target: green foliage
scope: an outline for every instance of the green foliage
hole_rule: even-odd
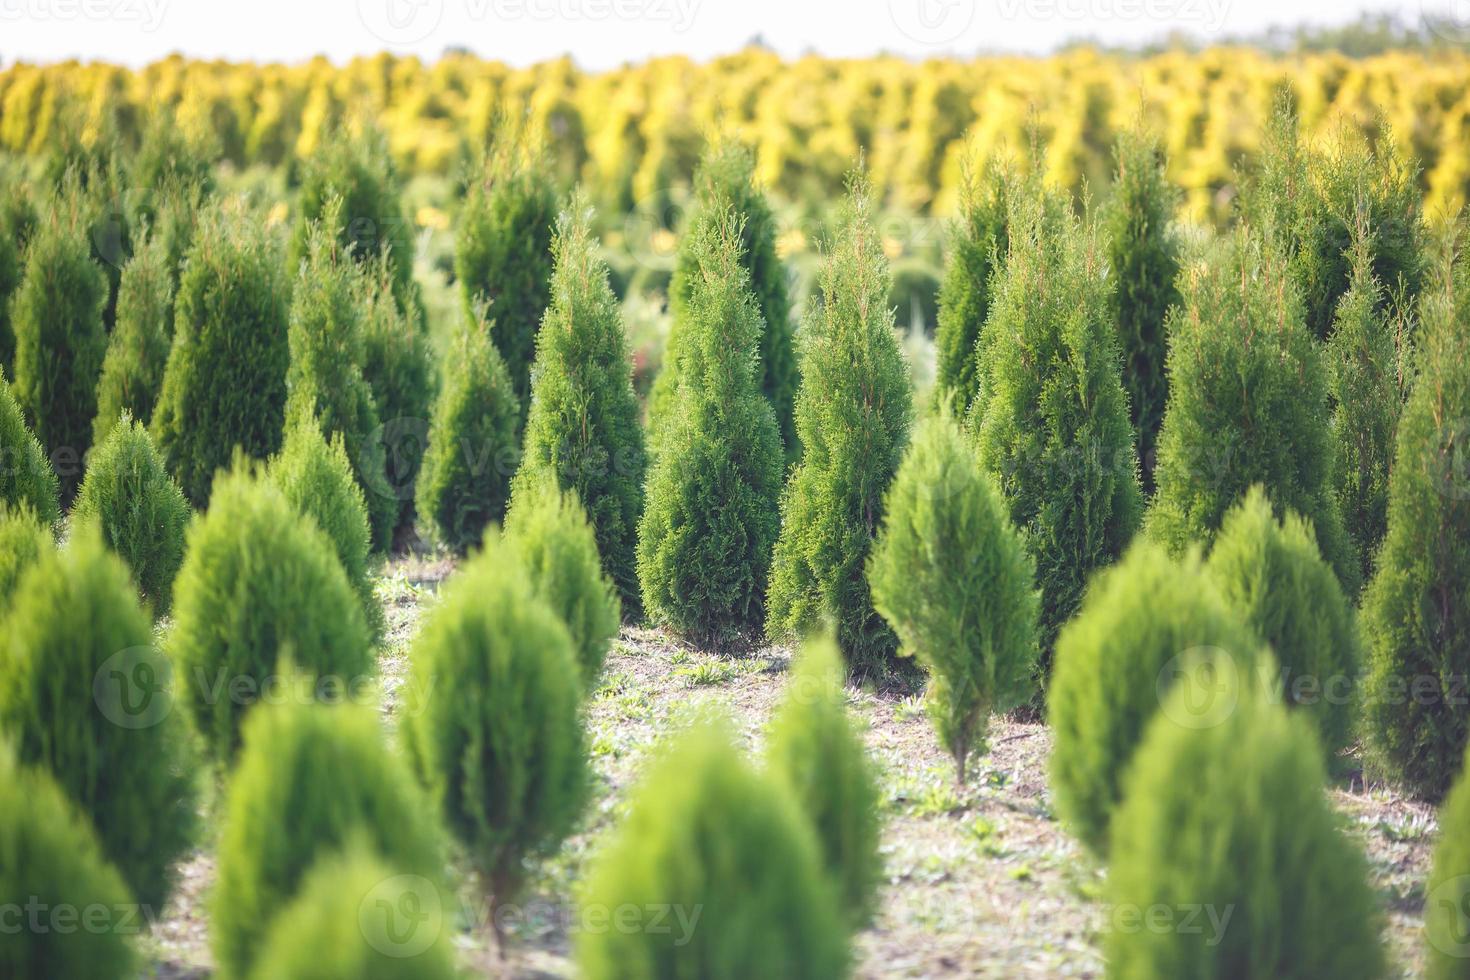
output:
[[[1383,770],[1416,793],[1435,800],[1443,796],[1458,773],[1466,748],[1470,719],[1463,707],[1470,671],[1470,491],[1464,457],[1470,430],[1470,261],[1462,258],[1454,298],[1426,295],[1418,376],[1399,422],[1395,461],[1389,484],[1388,527],[1375,574],[1363,597],[1361,619],[1369,652],[1365,700],[1367,728]]]
[[[382,429],[374,395],[362,373],[361,298],[367,288],[350,256],[344,253],[330,230],[341,224],[341,200],[334,197],[326,203],[321,221],[312,225],[305,245],[306,250],[292,294],[288,332],[290,361],[286,376],[287,393],[286,414],[290,427],[315,418],[326,437],[341,437],[369,515],[374,548],[385,551],[391,547],[393,530],[399,516],[399,500],[387,484],[385,450],[381,440]]]
[[[482,304],[488,303],[490,337],[504,360],[517,401],[527,405],[531,388],[531,365],[536,352],[538,328],[549,301],[553,261],[551,249],[558,204],[552,174],[540,153],[510,140],[489,151],[469,185],[460,214],[456,237],[455,272],[467,318],[474,320]]]
[[[109,339],[97,386],[97,410],[93,425],[93,444],[100,445],[124,412],[145,425],[149,422],[162,382],[172,340],[172,327],[174,276],[166,250],[168,243],[154,235],[138,246],[122,271],[115,327]]]
[[[1209,545],[1230,507],[1254,484],[1260,483],[1278,512],[1295,511],[1312,523],[1320,551],[1334,569],[1347,594],[1355,595],[1360,581],[1355,553],[1345,530],[1333,487],[1334,459],[1328,419],[1326,374],[1320,349],[1303,325],[1300,303],[1274,248],[1239,232],[1215,255],[1188,263],[1180,278],[1181,302],[1170,315],[1170,398],[1159,440],[1156,493],[1148,519],[1148,532],[1177,555],[1194,543]]]
[[[479,541],[487,525],[502,518],[510,497],[510,484],[517,457],[516,433],[520,411],[504,361],[490,340],[483,323],[466,323],[448,354],[442,384],[434,406],[426,447],[416,489],[416,506],[420,518],[428,522],[435,537],[444,545],[462,554]]]
[[[669,305],[672,321],[662,367],[649,396],[650,432],[659,434],[666,418],[674,413],[686,332],[696,328],[691,323],[691,300],[701,281],[701,253],[712,230],[726,223],[732,210],[741,222],[738,261],[744,270],[761,319],[756,376],[761,390],[772,406],[787,460],[793,463],[800,455],[792,408],[798,381],[792,343],[789,290],[786,270],[775,249],[776,221],[763,194],[754,183],[754,155],[738,143],[724,142],[707,151],[694,176],[694,197],[679,244],[669,288]]]
[[[927,708],[942,744],[955,761],[958,781],[964,783],[968,755],[984,751],[989,716],[1025,702],[1035,693],[1034,670],[1036,660],[1039,599],[1035,584],[1035,564],[1010,519],[1009,510],[990,477],[981,470],[977,454],[950,418],[942,416],[923,421],[885,498],[885,522],[871,556],[868,574],[875,604],[901,639],[901,654],[915,657],[928,672]]]
[[[1162,148],[1156,138],[1139,129],[1120,134],[1114,148],[1115,174],[1111,197],[1103,219],[1103,233],[1107,243],[1107,261],[1117,286],[1109,292],[1110,318],[1116,325],[1123,361],[1122,381],[1129,396],[1130,415],[1136,432],[1144,487],[1152,490],[1157,438],[1167,398],[1165,318],[1168,308],[1178,299],[1174,282],[1179,268],[1178,249],[1169,227],[1179,196],[1166,177]]]
[[[212,210],[203,216],[183,268],[175,300],[174,335],[150,429],[170,471],[195,507],[206,506],[216,471],[228,465],[237,449],[254,458],[266,458],[279,448],[283,424],[289,351],[287,331],[289,289],[274,238],[255,225]]]
[[[375,596],[369,564],[370,536],[367,507],[355,478],[340,433],[328,443],[315,419],[300,416],[288,426],[281,452],[269,462],[268,475],[297,512],[311,519],[331,543],[337,558],[362,606],[363,618],[374,640],[381,638],[384,627],[383,611]]]
[[[21,580],[6,620],[5,669],[0,675],[0,727],[13,738],[18,759],[48,771],[67,795],[94,821],[102,850],[121,873],[138,902],[160,913],[170,888],[172,866],[190,846],[195,824],[194,766],[182,716],[167,712],[167,664],[151,647],[151,621],[139,605],[123,563],[107,552],[93,528],[75,527],[69,545],[60,552],[47,548]]]
[[[1076,610],[1090,573],[1115,561],[1134,533],[1140,520],[1141,500],[1134,437],[1120,375],[1117,339],[1109,306],[1105,256],[1095,230],[1049,201],[1039,193],[1012,197],[1009,218],[1009,251],[1005,267],[993,284],[990,314],[980,343],[983,377],[970,419],[981,465],[994,479],[1035,560],[1041,596],[1039,635],[1041,677],[1047,678],[1057,632]]]
[[[265,941],[277,917],[289,914],[292,899],[314,884],[309,872],[334,855],[366,846],[397,874],[418,876],[432,890],[440,893],[444,848],[427,803],[400,758],[389,751],[375,709],[359,704],[324,705],[308,703],[297,687],[309,678],[292,678],[293,695],[253,712],[245,728],[244,746],[226,791],[217,859],[217,879],[211,901],[211,931],[215,960],[223,978],[246,977],[268,951]],[[346,955],[346,950],[318,949],[320,955]],[[420,899],[450,900],[442,893]],[[348,921],[357,926],[356,911]]]
[[[29,506],[45,524],[54,524],[59,518],[58,481],[45,451],[35,436],[26,426],[22,412],[8,383],[0,376],[0,502],[12,507]]]
[[[1223,602],[1193,554],[1178,563],[1152,541],[1140,538],[1116,565],[1097,574],[1075,619],[1062,630],[1057,643],[1055,670],[1048,696],[1048,711],[1054,739],[1050,771],[1057,809],[1070,828],[1096,855],[1106,856],[1109,823],[1123,795],[1123,779],[1147,727],[1169,690],[1177,684],[1203,684],[1190,670],[1191,655],[1214,652],[1220,672],[1257,677],[1259,640]],[[1211,722],[1208,704],[1201,720]]]
[[[353,845],[344,853],[330,855],[315,863],[296,890],[296,896],[274,919],[263,941],[250,977],[260,980],[456,980],[451,939],[454,923],[445,904],[425,879],[402,874],[365,846]]]
[[[570,635],[585,691],[593,690],[604,660],[621,623],[620,606],[614,586],[601,568],[593,529],[574,492],[560,490],[549,474],[543,482],[519,484],[506,520],[506,537],[529,580],[532,592],[560,617]]]
[[[829,617],[835,621],[838,641],[850,666],[866,670],[882,670],[897,647],[896,637],[873,607],[865,573],[867,557],[883,516],[882,499],[905,451],[912,414],[910,381],[887,302],[889,277],[868,180],[860,173],[855,176],[821,275],[821,303],[815,305],[798,337],[802,384],[796,399],[796,424],[804,455],[787,483],[783,498],[781,531],[772,562],[767,631],[772,636],[810,632]]]
[[[71,517],[72,523],[95,521],[105,544],[126,562],[138,587],[158,617],[167,614],[171,606],[173,581],[183,561],[185,534],[192,512],[180,489],[169,476],[145,428],[124,414],[111,432],[94,450]]]
[[[1139,747],[1113,831],[1107,902],[1116,915],[1105,945],[1109,976],[1125,980],[1174,980],[1186,977],[1228,977],[1243,980],[1326,977],[1368,980],[1388,975],[1380,940],[1381,918],[1361,849],[1348,835],[1324,792],[1326,774],[1311,726],[1254,690],[1227,677],[1214,694],[1234,706],[1218,723],[1203,726],[1175,721],[1191,715],[1199,691],[1174,690]],[[1197,928],[1184,928],[1184,916],[1194,914]],[[1158,910],[1171,916],[1161,929]]]
[[[239,470],[220,477],[209,509],[189,528],[184,563],[176,580],[174,625],[167,642],[169,652],[187,687],[180,693],[217,763],[229,763],[239,747],[241,717],[280,679],[278,658],[289,656],[296,666],[323,679],[323,687],[354,684],[370,673],[373,664],[360,602],[335,556],[332,542],[313,520],[299,514],[285,495],[271,483]]]
[[[1470,944],[1464,927],[1466,911],[1470,906],[1470,825],[1470,781],[1461,776],[1455,783],[1439,813],[1439,841],[1435,849],[1432,869],[1425,889],[1424,916],[1425,952],[1428,958],[1424,975],[1431,980],[1464,980],[1470,965]]]
[[[10,902],[34,901],[46,909],[72,908],[78,911],[100,905],[114,915],[129,902],[128,892],[116,871],[104,857],[89,822],[44,772],[18,766],[10,745],[0,739],[0,893]],[[120,928],[72,930],[25,928],[21,917],[19,929],[9,928],[0,933],[0,975],[17,980],[49,980],[64,977],[85,977],[100,980],[122,980],[135,975],[136,956]]]
[[[486,538],[484,550],[459,570],[442,600],[429,614],[411,649],[411,677],[401,731],[409,760],[433,795],[454,835],[462,842],[489,888],[493,908],[514,901],[525,875],[525,860],[553,852],[572,829],[586,796],[588,774],[580,713],[581,687],[570,635],[550,607],[533,595],[525,567],[493,530]]]
[[[868,923],[881,877],[879,791],[863,740],[853,726],[846,709],[845,672],[840,651],[831,637],[808,639],[794,661],[784,700],[771,722],[766,745],[768,771],[785,781],[792,795],[814,826],[823,863],[834,882],[847,919],[857,928]]]
[[[638,403],[632,387],[630,354],[617,300],[608,284],[607,268],[588,225],[592,214],[580,197],[574,197],[567,212],[561,214],[553,247],[556,267],[551,280],[551,302],[537,340],[536,362],[531,384],[531,400],[524,438],[524,457],[515,482],[537,482],[544,470],[552,473],[562,488],[576,492],[594,527],[601,563],[618,588],[625,608],[636,609],[640,601],[636,565],[636,527],[642,511],[646,459]]]
[[[91,423],[96,409],[95,390],[107,343],[101,312],[107,296],[107,279],[88,251],[88,231],[78,201],[61,200],[54,202],[46,219],[36,230],[26,248],[23,275],[12,299],[11,320],[16,342],[14,396],[59,472],[62,499],[70,501],[80,481],[83,460],[91,442]]]
[[[759,391],[756,357],[762,325],[747,273],[740,262],[741,219],[731,210],[721,222],[703,224],[694,231],[701,239],[690,246],[697,268],[689,285],[676,388],[657,439],[648,478],[646,506],[639,526],[638,569],[644,603],[651,616],[696,641],[719,644],[739,640],[760,629],[773,544],[778,534],[783,455],[774,411]]]
[[[844,977],[848,968],[847,933],[835,887],[823,872],[822,850],[811,825],[783,781],[754,772],[733,746],[723,725],[699,723],[670,741],[633,795],[630,812],[597,857],[580,896],[583,913],[602,913],[620,908],[667,909],[669,929],[610,929],[580,933],[575,953],[582,976],[590,980],[641,977],[656,979],[698,976],[711,980],[757,977]]]
[[[11,212],[14,205],[10,199],[20,195],[17,187],[0,186],[0,373],[7,375],[13,374],[15,351],[15,337],[11,323],[11,298],[21,281],[23,250],[20,229],[14,226],[16,222]]]
[[[50,529],[36,518],[34,511],[26,503],[13,507],[0,501],[0,622],[3,622],[11,601],[23,577],[29,568],[53,550],[54,544]]]

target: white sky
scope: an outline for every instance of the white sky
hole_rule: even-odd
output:
[[[190,56],[239,60],[299,61],[321,53],[336,61],[385,49],[432,59],[452,45],[520,65],[569,53],[583,67],[598,69],[659,54],[680,53],[703,59],[736,50],[757,33],[784,56],[811,50],[830,56],[867,56],[884,50],[911,56],[1003,50],[1041,53],[1082,35],[1114,42],[1146,42],[1178,29],[1205,38],[1253,32],[1274,24],[1342,24],[1363,9],[1396,11],[1405,22],[1417,23],[1426,10],[1459,8],[1457,24],[1470,27],[1470,0],[1035,0],[677,0],[0,0],[0,62],[98,59],[137,66],[176,51]]]

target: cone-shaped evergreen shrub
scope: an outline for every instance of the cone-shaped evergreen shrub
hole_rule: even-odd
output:
[[[117,980],[135,975],[135,955],[121,928],[60,930],[49,928],[49,915],[39,920],[44,928],[30,928],[22,908],[30,900],[47,910],[68,908],[80,911],[100,905],[114,915],[130,901],[127,888],[98,846],[92,826],[44,772],[19,766],[9,745],[0,739],[0,894],[22,910],[0,934],[0,975],[17,980],[48,980],[52,978],[75,977]],[[123,924],[112,918],[111,926]]]
[[[631,379],[631,359],[617,300],[609,286],[607,268],[589,228],[591,213],[581,196],[574,196],[568,210],[560,216],[554,243],[555,269],[551,282],[551,303],[539,334],[522,463],[515,482],[537,482],[549,470],[563,489],[576,491],[592,523],[602,564],[621,594],[625,609],[636,610],[640,602],[636,566],[636,529],[642,510],[646,459],[638,406]]]
[[[115,327],[109,339],[97,387],[97,408],[93,426],[94,445],[100,445],[124,412],[145,425],[150,421],[171,346],[174,278],[166,249],[168,243],[154,235],[137,248],[122,271]]]
[[[80,481],[85,455],[91,444],[91,424],[96,408],[95,393],[107,342],[101,313],[107,296],[107,277],[90,256],[88,231],[78,202],[62,200],[53,204],[48,219],[37,228],[26,249],[24,274],[12,300],[11,315],[16,341],[14,396],[58,471],[62,500],[70,501]]]
[[[1109,823],[1122,795],[1123,779],[1147,727],[1168,690],[1177,683],[1201,684],[1190,671],[1190,657],[1213,652],[1219,671],[1271,681],[1258,673],[1259,638],[1227,607],[1193,555],[1178,563],[1153,542],[1140,538],[1117,565],[1098,573],[1077,616],[1058,637],[1055,669],[1048,695],[1048,714],[1055,738],[1050,771],[1057,809],[1070,828],[1096,855],[1105,856]],[[1218,707],[1204,700],[1201,718],[1206,722],[1214,720],[1208,712]]]
[[[451,940],[455,924],[447,904],[435,893],[426,879],[400,873],[366,846],[350,846],[346,853],[329,855],[314,865],[297,890],[296,897],[274,917],[249,976],[256,980],[456,980]]]
[[[46,769],[82,812],[93,818],[104,854],[121,872],[137,901],[160,913],[169,890],[172,866],[190,845],[195,821],[194,767],[183,717],[151,704],[170,697],[165,661],[151,650],[151,622],[137,601],[125,566],[106,550],[93,528],[80,526],[62,551],[47,550],[21,579],[6,620],[5,671],[0,676],[0,727],[12,737],[20,761]]]
[[[812,631],[830,617],[836,624],[838,641],[850,666],[868,670],[880,669],[897,648],[896,636],[873,608],[865,572],[867,557],[882,518],[882,500],[906,447],[913,408],[910,382],[887,302],[890,275],[875,222],[873,198],[866,178],[860,172],[852,182],[843,215],[821,274],[822,302],[813,308],[798,338],[802,384],[796,400],[796,422],[803,455],[783,494],[781,531],[772,562],[767,631],[772,637]]]
[[[25,423],[22,411],[4,378],[0,376],[0,502],[12,507],[29,506],[45,524],[53,524],[59,519],[58,480],[45,451]]]
[[[123,415],[120,423],[94,450],[71,517],[72,522],[95,521],[105,544],[126,562],[138,587],[157,617],[167,614],[171,606],[173,581],[183,560],[185,534],[192,512],[180,489],[169,476],[144,426]]]
[[[360,322],[363,286],[356,266],[330,231],[341,223],[341,199],[333,198],[327,203],[321,221],[313,225],[306,242],[306,251],[292,294],[288,328],[290,359],[288,371],[286,416],[292,427],[302,418],[315,418],[327,438],[341,436],[368,511],[374,548],[387,551],[399,512],[398,499],[388,486],[380,420],[374,396],[362,373],[363,351]]]
[[[1470,780],[1460,777],[1455,783],[1439,813],[1440,838],[1434,853],[1433,867],[1427,882],[1424,909],[1427,964],[1424,975],[1432,980],[1461,980],[1470,975],[1470,939],[1465,930],[1466,909],[1470,907],[1470,832]]]
[[[1263,490],[1256,485],[1227,515],[1205,566],[1228,607],[1274,650],[1287,703],[1302,706],[1313,720],[1328,760],[1347,745],[1352,735],[1355,695],[1362,658],[1355,614],[1330,567],[1321,558],[1310,525],[1290,511],[1279,523]]]
[[[1398,427],[1396,454],[1389,487],[1388,528],[1374,577],[1363,597],[1361,619],[1369,652],[1365,701],[1366,726],[1384,769],[1416,793],[1435,799],[1443,796],[1459,771],[1467,745],[1466,678],[1470,673],[1470,491],[1464,455],[1470,436],[1470,262],[1463,258],[1453,304],[1445,297],[1425,298],[1418,375]]]
[[[760,631],[772,549],[778,533],[783,456],[774,411],[759,390],[757,352],[762,324],[747,273],[740,263],[741,221],[731,210],[722,222],[704,223],[695,231],[702,239],[691,247],[699,265],[689,286],[678,379],[649,472],[647,503],[639,526],[638,569],[645,607],[651,616],[698,642],[734,642]]]
[[[1218,531],[1226,512],[1253,484],[1260,483],[1277,511],[1294,510],[1312,523],[1320,551],[1333,568],[1348,595],[1356,594],[1359,581],[1356,555],[1344,528],[1333,485],[1333,447],[1329,431],[1326,378],[1321,351],[1303,324],[1300,304],[1279,257],[1271,247],[1241,231],[1223,246],[1223,253],[1189,263],[1180,276],[1181,302],[1171,315],[1169,362],[1170,398],[1160,436],[1155,495],[1148,519],[1148,531],[1177,555],[1194,543],[1207,546]]]
[[[374,708],[353,704],[308,704],[299,687],[310,679],[297,677],[288,682],[293,693],[252,713],[246,725],[244,747],[227,788],[217,859],[217,879],[211,903],[212,947],[222,977],[247,977],[264,948],[274,920],[301,891],[313,866],[333,855],[366,845],[398,874],[417,876],[433,894],[420,899],[449,900],[440,888],[444,848],[427,801],[400,759],[389,750]]]
[[[54,545],[50,529],[36,518],[33,510],[26,504],[13,507],[0,501],[0,621],[4,620],[10,602],[27,570],[53,549]]]
[[[594,860],[580,902],[585,915],[626,907],[667,910],[668,929],[637,928],[582,931],[577,940],[577,966],[587,979],[701,977],[707,980],[781,976],[841,978],[848,973],[847,931],[835,887],[823,871],[823,857],[813,829],[783,781],[753,771],[732,745],[724,725],[698,724],[671,741],[634,794],[630,812]]]
[[[288,426],[282,450],[269,464],[269,477],[296,510],[313,521],[325,534],[363,607],[363,618],[374,639],[380,639],[384,625],[382,609],[375,596],[369,566],[370,537],[367,508],[360,488],[356,482],[340,434],[329,445],[315,419],[302,415]]]
[[[885,499],[885,519],[868,567],[875,604],[901,639],[901,654],[917,658],[929,675],[926,705],[941,742],[955,762],[959,782],[964,783],[968,755],[984,751],[989,717],[1025,702],[1035,693],[1038,597],[1035,585],[1035,565],[1010,520],[1009,509],[989,476],[982,471],[975,451],[951,419],[943,415],[922,422]]]
[[[502,518],[510,497],[510,482],[516,466],[519,408],[503,359],[493,345],[482,322],[466,322],[447,358],[442,383],[434,407],[416,491],[416,509],[440,543],[462,554],[479,541],[487,525]]]
[[[400,729],[409,760],[436,800],[451,830],[466,848],[490,894],[492,910],[515,900],[529,859],[555,851],[575,823],[586,795],[587,768],[580,713],[581,685],[570,636],[554,612],[531,592],[527,570],[493,530],[486,538],[484,551],[462,567],[416,637],[411,652],[412,679]]]
[[[982,397],[975,403],[972,424],[982,467],[994,478],[1035,559],[1041,596],[1039,629],[1041,677],[1047,678],[1057,631],[1075,613],[1090,573],[1115,561],[1136,530],[1142,509],[1133,434],[1120,374],[1117,338],[1109,307],[1104,254],[1094,228],[1065,213],[1056,213],[1043,196],[1011,197],[1008,261],[993,285],[992,306],[980,346],[989,352],[983,368]]]
[[[1111,317],[1117,328],[1123,366],[1122,380],[1129,397],[1130,413],[1136,433],[1144,486],[1152,490],[1157,437],[1167,397],[1165,316],[1177,297],[1174,281],[1179,269],[1177,246],[1169,227],[1179,194],[1168,182],[1161,148],[1157,139],[1139,129],[1121,133],[1114,147],[1115,172],[1111,198],[1103,220],[1108,263],[1116,284],[1109,294]]]
[[[528,149],[520,139],[505,140],[491,150],[470,182],[460,215],[456,242],[455,271],[467,317],[474,320],[481,305],[487,302],[490,337],[504,360],[516,399],[524,405],[529,399],[531,365],[536,352],[536,336],[549,300],[553,264],[551,245],[557,214],[557,199],[551,171],[539,152]]]
[[[951,235],[943,280],[939,289],[936,333],[936,395],[962,418],[980,391],[976,349],[991,302],[991,280],[1003,264],[1008,248],[1007,222],[1008,196],[1017,178],[1006,162],[996,160],[977,173],[969,170],[961,187],[960,217]]]
[[[766,745],[767,769],[784,782],[815,828],[824,866],[834,881],[848,920],[857,928],[868,923],[881,874],[879,790],[860,734],[855,730],[846,709],[845,668],[835,641],[828,636],[808,639],[796,657],[784,701],[771,722]]]
[[[0,187],[0,373],[9,376],[13,374],[15,350],[15,338],[10,319],[10,306],[11,298],[21,280],[23,250],[19,228],[13,227],[10,198],[18,192],[13,187]]]
[[[229,763],[238,748],[241,718],[279,682],[278,661],[288,655],[302,671],[321,677],[324,694],[336,696],[344,685],[353,686],[372,671],[369,638],[360,603],[337,559],[333,544],[311,519],[298,513],[286,496],[270,482],[239,471],[222,476],[208,511],[190,526],[184,563],[175,582],[174,626],[166,642],[185,689],[180,693],[217,763]]]
[[[618,597],[599,560],[594,532],[574,491],[561,491],[549,474],[542,482],[519,484],[505,526],[507,543],[513,548],[531,584],[532,592],[557,614],[568,629],[585,690],[592,691],[613,638],[617,636],[621,620]]]
[[[798,378],[793,350],[787,272],[775,249],[776,221],[762,192],[755,185],[753,156],[748,149],[735,142],[724,142],[711,149],[701,162],[694,178],[694,198],[680,242],[669,287],[669,304],[672,320],[661,372],[656,378],[649,399],[649,430],[657,436],[665,421],[677,411],[675,394],[679,384],[684,336],[690,329],[690,303],[701,277],[701,250],[711,228],[723,225],[732,209],[741,221],[739,263],[748,275],[749,286],[761,316],[762,328],[757,338],[759,359],[755,373],[761,390],[772,406],[787,459],[794,462],[800,455],[792,411]]]
[[[287,327],[289,289],[274,239],[251,223],[233,220],[215,212],[203,216],[183,268],[175,301],[174,337],[150,428],[161,453],[188,498],[197,508],[207,504],[216,470],[227,466],[237,448],[253,458],[265,458],[279,448],[283,424],[289,354]]]
[[[1171,980],[1183,977],[1226,977],[1255,980],[1290,977],[1379,978],[1387,975],[1379,935],[1381,923],[1364,856],[1342,826],[1324,792],[1326,775],[1310,722],[1289,714],[1248,685],[1224,677],[1217,695],[1235,701],[1233,710],[1211,725],[1182,724],[1174,719],[1191,717],[1197,692],[1176,689],[1150,727],[1129,774],[1124,800],[1114,823],[1107,891],[1114,916],[1105,942],[1109,976],[1125,980]]]

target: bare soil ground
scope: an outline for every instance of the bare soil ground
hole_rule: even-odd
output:
[[[1105,872],[1064,830],[1052,813],[1046,773],[1051,738],[1045,724],[998,719],[990,727],[990,752],[975,765],[966,788],[955,787],[952,763],[938,748],[917,696],[852,688],[848,701],[865,734],[884,789],[886,882],[875,921],[855,939],[859,977],[1101,977],[1101,938],[1110,918],[1100,900]],[[765,722],[781,696],[790,651],[774,646],[737,658],[711,655],[679,644],[658,630],[625,628],[588,708],[588,739],[596,775],[594,799],[579,830],[556,859],[538,868],[516,913],[506,920],[511,947],[504,961],[498,956],[485,907],[472,881],[465,882],[455,944],[468,974],[530,978],[575,976],[571,950],[577,922],[573,888],[598,840],[613,824],[651,749],[700,704],[722,705],[752,749],[758,748]],[[1388,919],[1385,937],[1396,976],[1421,976],[1421,909],[1436,828],[1434,810],[1354,777],[1331,790],[1332,800],[1365,848]],[[155,976],[173,978],[210,976],[206,899],[213,879],[212,843],[208,839],[183,869],[176,897],[144,944]],[[406,672],[408,642],[452,563],[414,556],[385,567],[379,589],[390,629],[380,657],[382,704],[391,727]]]

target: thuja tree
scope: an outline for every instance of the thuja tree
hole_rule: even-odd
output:
[[[636,610],[640,601],[636,565],[636,530],[642,510],[646,457],[627,339],[617,301],[608,283],[608,272],[589,227],[591,214],[583,199],[575,196],[568,210],[560,216],[554,245],[555,269],[551,282],[551,302],[537,340],[537,357],[517,488],[550,474],[562,489],[575,491],[593,526],[603,567],[617,586],[625,609]]]
[[[1318,545],[1348,594],[1356,594],[1360,579],[1356,554],[1344,527],[1333,484],[1334,450],[1329,431],[1326,376],[1321,350],[1304,325],[1301,305],[1277,249],[1240,231],[1210,256],[1189,263],[1181,275],[1181,301],[1170,317],[1169,373],[1171,392],[1159,441],[1156,493],[1148,519],[1148,531],[1177,555],[1195,543],[1209,545],[1229,509],[1253,484],[1260,483],[1279,514],[1291,509],[1312,523]]]
[[[90,255],[88,230],[81,202],[64,197],[52,203],[48,218],[39,225],[27,246],[24,273],[12,301],[11,314],[16,341],[14,395],[58,471],[62,500],[70,500],[81,480],[83,459],[92,441],[91,423],[96,407],[95,391],[107,343],[102,315],[107,296],[107,277]]]
[[[1434,853],[1433,866],[1426,888],[1424,933],[1428,960],[1425,975],[1433,980],[1463,980],[1470,972],[1470,938],[1464,927],[1466,909],[1470,907],[1470,781],[1462,777],[1456,780],[1439,813],[1440,838]]]
[[[757,376],[761,390],[773,407],[788,460],[794,461],[799,455],[793,412],[797,375],[791,332],[789,291],[786,270],[775,249],[776,221],[766,200],[754,180],[754,160],[748,149],[730,141],[714,147],[701,163],[694,177],[694,198],[679,245],[669,289],[669,304],[672,321],[661,373],[655,381],[649,400],[650,432],[658,433],[671,407],[678,384],[685,333],[689,330],[689,301],[699,279],[699,251],[708,226],[723,223],[732,209],[742,220],[739,261],[747,273],[762,321],[758,342]]]
[[[172,339],[174,278],[164,240],[151,236],[138,246],[121,273],[115,328],[109,338],[96,393],[97,406],[93,427],[94,444],[101,444],[125,411],[136,421],[147,426],[160,389]]]
[[[11,199],[18,194],[18,186],[8,185],[0,188],[0,371],[8,376],[13,373],[15,349],[15,339],[10,320],[11,315],[10,306],[11,297],[20,282],[22,267],[23,246],[21,240],[21,229],[17,228],[11,214],[12,208]]]
[[[1161,148],[1155,138],[1138,129],[1120,134],[1114,150],[1116,168],[1111,198],[1104,211],[1103,226],[1109,267],[1117,285],[1109,292],[1110,315],[1117,328],[1123,366],[1122,376],[1137,437],[1144,487],[1152,489],[1157,437],[1167,396],[1165,317],[1177,295],[1174,282],[1179,266],[1177,246],[1169,225],[1179,195],[1167,180]]]
[[[236,448],[255,458],[266,458],[279,448],[283,428],[288,360],[288,289],[276,240],[262,228],[213,211],[203,217],[185,263],[175,301],[174,335],[150,429],[168,466],[189,499],[198,507],[206,505],[216,470],[228,465]]]
[[[882,519],[882,501],[907,444],[912,411],[910,382],[887,301],[890,281],[867,177],[855,175],[821,275],[821,297],[799,334],[801,385],[796,402],[796,423],[803,456],[787,484],[782,503],[782,525],[772,562],[766,631],[774,637],[811,631],[829,617],[836,622],[837,638],[850,665],[867,670],[882,669],[896,649],[896,637],[873,606],[865,574],[866,559]]]
[[[25,423],[22,411],[12,393],[11,386],[0,377],[0,502],[11,507],[29,507],[44,524],[53,524],[59,519],[58,482],[44,449]]]
[[[1011,520],[1023,531],[1036,564],[1041,597],[1039,632],[1042,677],[1047,674],[1056,633],[1076,610],[1089,574],[1115,560],[1138,527],[1142,507],[1133,434],[1121,380],[1117,342],[1109,305],[1104,255],[1094,230],[1069,214],[1051,215],[1043,200],[1013,197],[1010,219],[1010,248],[1005,268],[997,280],[981,347],[988,349],[984,399],[976,403],[971,422],[982,467],[991,474],[1009,507]]]
[[[557,199],[551,171],[542,154],[518,138],[501,142],[488,153],[469,183],[456,237],[455,271],[467,317],[474,318],[481,304],[487,303],[492,340],[504,359],[517,401],[524,405],[529,397],[531,365],[535,353],[537,332],[549,299],[553,263],[551,247],[557,212]]]
[[[719,222],[701,226],[693,252],[697,267],[690,283],[678,381],[649,472],[647,504],[639,526],[638,570],[645,606],[652,616],[698,642],[724,643],[760,630],[772,549],[778,532],[783,454],[772,406],[761,394],[756,373],[761,318],[740,259],[741,221],[732,210]]]
[[[3,620],[10,601],[24,575],[41,557],[50,553],[54,546],[51,528],[37,519],[32,508],[25,504],[14,506],[0,502],[0,620]]]

